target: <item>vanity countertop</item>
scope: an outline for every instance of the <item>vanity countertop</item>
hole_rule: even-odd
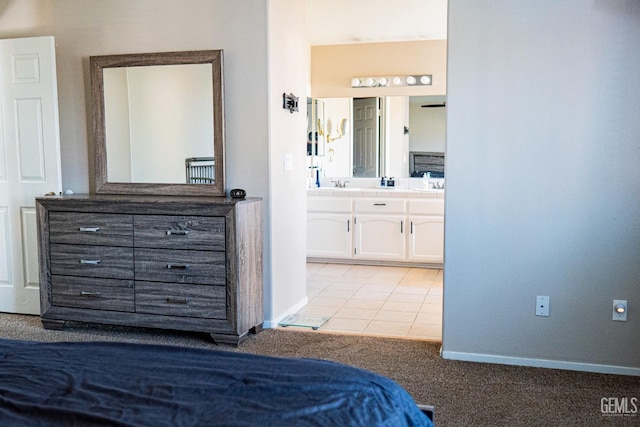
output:
[[[320,187],[307,189],[307,196],[331,196],[354,197],[377,197],[410,198],[444,198],[445,189],[425,189],[393,188],[371,187],[357,188],[347,187],[343,188],[333,187]]]

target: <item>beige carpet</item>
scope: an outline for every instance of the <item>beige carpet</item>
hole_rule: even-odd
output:
[[[323,358],[367,369],[388,376],[406,388],[418,403],[434,405],[436,409],[436,425],[441,426],[576,426],[640,425],[640,415],[623,417],[602,416],[600,400],[604,397],[640,397],[640,377],[619,376],[544,369],[449,361],[439,358],[439,344],[420,341],[339,335],[278,329],[267,330],[246,340],[238,349],[216,346],[207,335],[100,325],[69,323],[63,331],[47,331],[42,328],[38,317],[6,314],[0,314],[0,338],[46,341],[119,341],[190,346],[277,356]]]

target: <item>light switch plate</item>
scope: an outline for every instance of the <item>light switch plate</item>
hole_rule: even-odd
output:
[[[284,155],[284,171],[288,171],[292,170],[293,166],[293,155],[289,153],[288,153]]]

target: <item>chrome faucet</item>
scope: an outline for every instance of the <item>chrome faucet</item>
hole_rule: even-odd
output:
[[[331,181],[334,185],[334,187],[341,188],[346,188],[349,181],[346,181],[342,182],[339,180],[335,181]]]

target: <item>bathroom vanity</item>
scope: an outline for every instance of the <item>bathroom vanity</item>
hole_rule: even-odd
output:
[[[377,263],[405,265],[441,266],[443,262],[444,224],[444,190],[377,189],[373,188],[329,188],[307,189],[307,256],[309,261],[323,261]]]

